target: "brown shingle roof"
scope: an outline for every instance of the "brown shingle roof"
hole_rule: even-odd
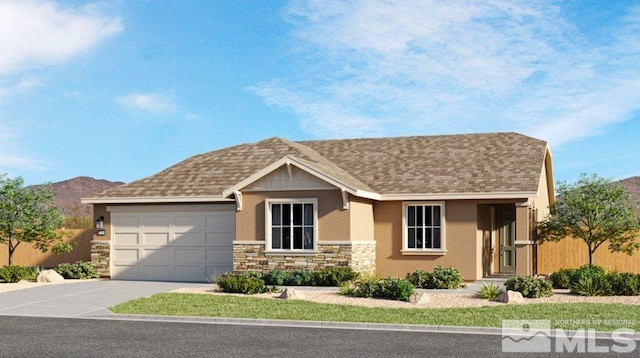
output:
[[[276,137],[253,143],[239,145],[194,156],[159,173],[104,192],[95,197],[101,198],[222,196],[222,192],[284,157],[289,156],[353,188],[380,194],[498,193],[513,192],[533,192],[537,190],[547,146],[546,142],[515,133],[480,134],[332,140],[293,142]]]

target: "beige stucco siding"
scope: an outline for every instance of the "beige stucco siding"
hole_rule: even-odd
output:
[[[243,209],[236,214],[236,241],[265,241],[265,199],[310,198],[316,198],[318,202],[318,241],[348,241],[350,236],[350,211],[343,209],[341,192],[337,190],[323,190],[319,191],[284,191],[250,192],[243,192]]]
[[[374,241],[374,231],[373,208],[371,200],[363,199],[351,196],[350,197],[349,209],[350,217],[350,241]]]
[[[537,210],[537,220],[542,221],[550,212],[550,206],[549,197],[555,195],[555,193],[549,193],[549,189],[547,173],[547,167],[546,163],[542,165],[540,180],[536,197],[535,202],[535,207]]]
[[[466,280],[475,280],[482,277],[481,251],[482,247],[480,233],[477,227],[477,202],[471,201],[445,201],[445,247],[447,252],[443,255],[403,255],[402,250],[402,235],[403,225],[402,221],[403,203],[399,201],[393,202],[375,202],[374,207],[374,215],[375,219],[374,232],[376,243],[376,271],[379,276],[403,277],[408,273],[418,269],[432,270],[437,265],[445,267],[456,267]]]

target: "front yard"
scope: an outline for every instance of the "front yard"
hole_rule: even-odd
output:
[[[266,319],[382,323],[490,327],[501,327],[503,319],[550,319],[552,327],[572,330],[582,328],[592,328],[602,331],[610,331],[620,328],[629,328],[640,332],[640,305],[629,304],[579,303],[554,303],[499,305],[480,307],[420,309],[412,308],[375,308],[358,306],[320,303],[297,300],[282,300],[230,295],[213,295],[178,293],[165,293],[120,304],[110,308],[114,313],[125,314],[160,315]]]

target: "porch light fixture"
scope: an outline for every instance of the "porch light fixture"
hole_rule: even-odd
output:
[[[95,222],[96,234],[98,236],[104,236],[106,235],[106,231],[104,228],[104,216],[100,216]]]
[[[104,216],[100,216],[95,222],[95,228],[98,229],[103,229],[104,221]]]

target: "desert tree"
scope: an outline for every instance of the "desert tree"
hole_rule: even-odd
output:
[[[31,243],[33,247],[45,252],[50,249],[57,254],[70,251],[74,246],[69,243],[61,242],[66,233],[59,230],[64,220],[55,205],[53,192],[50,186],[32,187],[25,187],[23,179],[19,177],[15,178],[7,178],[5,174],[0,174],[0,243],[8,246],[8,264],[13,265],[13,254],[21,243]]]
[[[640,228],[640,222],[637,212],[639,203],[637,197],[628,192],[621,184],[594,174],[581,174],[576,183],[559,182],[557,186],[557,202],[552,206],[550,215],[539,224],[539,238],[540,242],[549,241],[558,241],[564,239],[579,239],[585,243],[589,253],[589,264],[593,264],[593,256],[596,250],[607,242],[610,252],[623,252],[631,255],[636,249],[640,248],[640,243],[636,241]]]

